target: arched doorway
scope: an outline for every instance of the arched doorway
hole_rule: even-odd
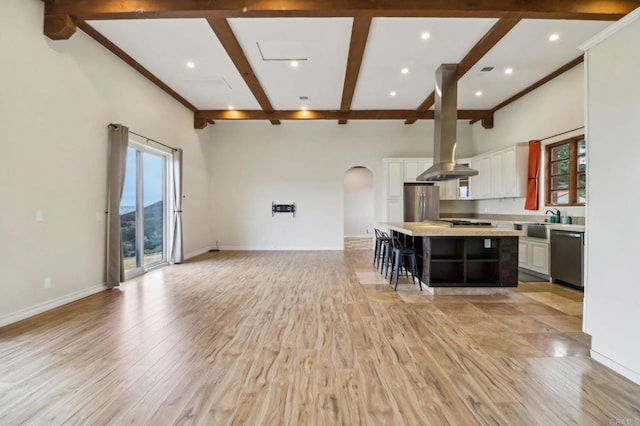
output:
[[[344,226],[345,248],[362,248],[370,249],[371,245],[374,220],[374,176],[372,171],[365,167],[361,166],[357,166],[351,168],[344,173]]]

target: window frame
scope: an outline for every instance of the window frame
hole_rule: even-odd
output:
[[[581,156],[578,151],[578,143],[584,139],[586,146],[586,140],[584,134],[550,144],[545,146],[545,153],[546,157],[545,166],[546,166],[545,177],[546,182],[545,189],[545,207],[561,207],[586,206],[584,202],[578,202],[578,193],[580,188],[578,188],[580,174],[584,173],[586,178],[586,163],[584,172],[578,172],[578,157]],[[552,149],[569,144],[569,170],[568,174],[569,180],[567,189],[569,198],[568,203],[562,204],[551,204],[551,194],[552,193],[551,184],[552,175],[551,173],[553,161],[551,157],[551,153]],[[585,186],[585,199],[586,197],[586,184]],[[586,157],[586,153],[581,155]]]

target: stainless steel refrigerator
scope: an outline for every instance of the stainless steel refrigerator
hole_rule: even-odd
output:
[[[412,183],[404,183],[404,222],[420,222],[428,220],[440,220],[439,202],[439,187],[432,184]]]

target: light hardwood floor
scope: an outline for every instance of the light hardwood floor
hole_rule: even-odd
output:
[[[371,250],[348,250],[344,252],[223,252],[207,254],[187,263],[157,270],[125,284],[118,290],[104,292],[28,320],[0,329],[0,424],[213,424],[285,424],[300,425],[333,424],[453,425],[498,424],[503,425],[628,424],[640,421],[640,387],[588,358],[589,338],[581,332],[581,293],[549,284],[523,284],[507,296],[427,296],[411,284],[401,284],[396,294],[371,268]]]

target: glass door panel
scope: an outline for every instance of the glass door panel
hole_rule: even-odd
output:
[[[124,263],[125,271],[133,271],[141,267],[139,260],[138,243],[138,238],[140,226],[138,219],[138,167],[137,150],[128,147],[124,187],[119,210],[120,216]]]
[[[126,277],[137,275],[152,266],[165,262],[166,196],[166,179],[167,157],[133,145],[128,148],[124,187],[120,207],[121,230],[125,273]]]
[[[143,265],[148,266],[160,262],[164,260],[164,209],[165,202],[164,198],[165,188],[165,157],[144,152],[143,155],[143,194],[144,218]]]

